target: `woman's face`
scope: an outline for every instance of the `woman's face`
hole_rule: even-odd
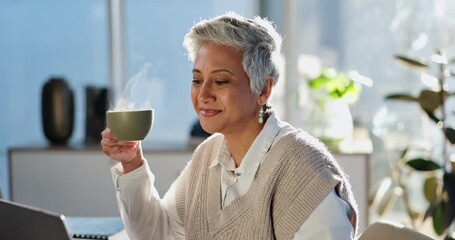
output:
[[[249,80],[242,66],[242,58],[240,54],[232,48],[216,44],[204,44],[197,53],[194,64],[193,75],[193,81],[191,93],[194,108],[200,119],[201,124],[204,130],[210,133],[237,134],[247,131],[254,124],[258,124],[257,120],[260,107],[258,103],[259,100],[258,95],[253,93],[250,88]]]

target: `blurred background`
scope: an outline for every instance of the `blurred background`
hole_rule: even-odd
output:
[[[185,145],[189,140],[191,130],[196,119],[190,100],[191,71],[192,66],[182,45],[183,36],[195,22],[233,10],[249,18],[258,15],[272,20],[284,38],[285,73],[273,99],[279,117],[304,129],[308,128],[305,111],[311,108],[307,99],[310,91],[306,83],[309,71],[323,67],[336,69],[341,72],[355,71],[372,80],[373,84],[362,88],[358,100],[349,105],[355,127],[366,130],[373,146],[370,156],[369,184],[373,185],[382,177],[389,174],[387,147],[384,143],[384,136],[397,126],[409,136],[421,131],[421,122],[407,124],[403,119],[415,118],[415,110],[403,109],[385,101],[387,94],[402,92],[417,96],[425,86],[420,80],[422,73],[398,62],[394,56],[402,54],[412,59],[427,59],[440,47],[449,58],[455,56],[455,6],[444,0],[347,0],[343,1],[331,0],[235,0],[231,1],[215,0],[126,0],[122,1],[96,0],[61,1],[53,0],[1,0],[0,5],[0,102],[4,104],[0,114],[0,187],[5,198],[9,198],[8,152],[9,148],[50,144],[43,131],[42,112],[42,92],[44,84],[51,78],[64,78],[74,93],[74,124],[67,145],[87,144],[87,88],[109,88],[111,93],[107,108],[111,108],[129,80],[147,66],[148,70],[143,87],[138,88],[136,95],[143,95],[156,113],[152,134],[144,141],[145,146],[158,144]],[[384,115],[402,118],[391,123],[383,119]],[[396,147],[397,138],[388,138],[388,144]],[[433,66],[425,65],[430,73],[435,70]],[[121,9],[113,9],[111,4],[118,5]],[[436,137],[429,137],[433,144]],[[119,21],[112,20],[111,15]]]

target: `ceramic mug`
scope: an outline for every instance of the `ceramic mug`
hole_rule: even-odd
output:
[[[106,116],[108,126],[119,141],[135,141],[144,140],[147,135],[151,129],[153,124],[154,114],[154,109],[147,109],[145,110],[138,110],[116,111],[107,111]]]

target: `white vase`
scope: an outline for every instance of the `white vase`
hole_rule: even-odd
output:
[[[326,101],[323,105],[318,104],[314,104],[310,115],[311,121],[310,132],[316,137],[320,139],[325,142],[338,142],[347,138],[351,137],[354,127],[352,115],[349,106],[345,100],[341,99],[334,100],[330,100]]]

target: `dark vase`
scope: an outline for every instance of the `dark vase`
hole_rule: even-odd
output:
[[[106,126],[106,112],[108,109],[108,88],[104,87],[87,86],[85,90],[86,98],[86,111],[85,140],[87,144],[99,144],[101,137],[101,133]]]
[[[44,85],[42,89],[42,118],[43,130],[46,137],[52,144],[66,144],[72,133],[74,124],[74,95],[68,83],[62,78],[50,78]]]

